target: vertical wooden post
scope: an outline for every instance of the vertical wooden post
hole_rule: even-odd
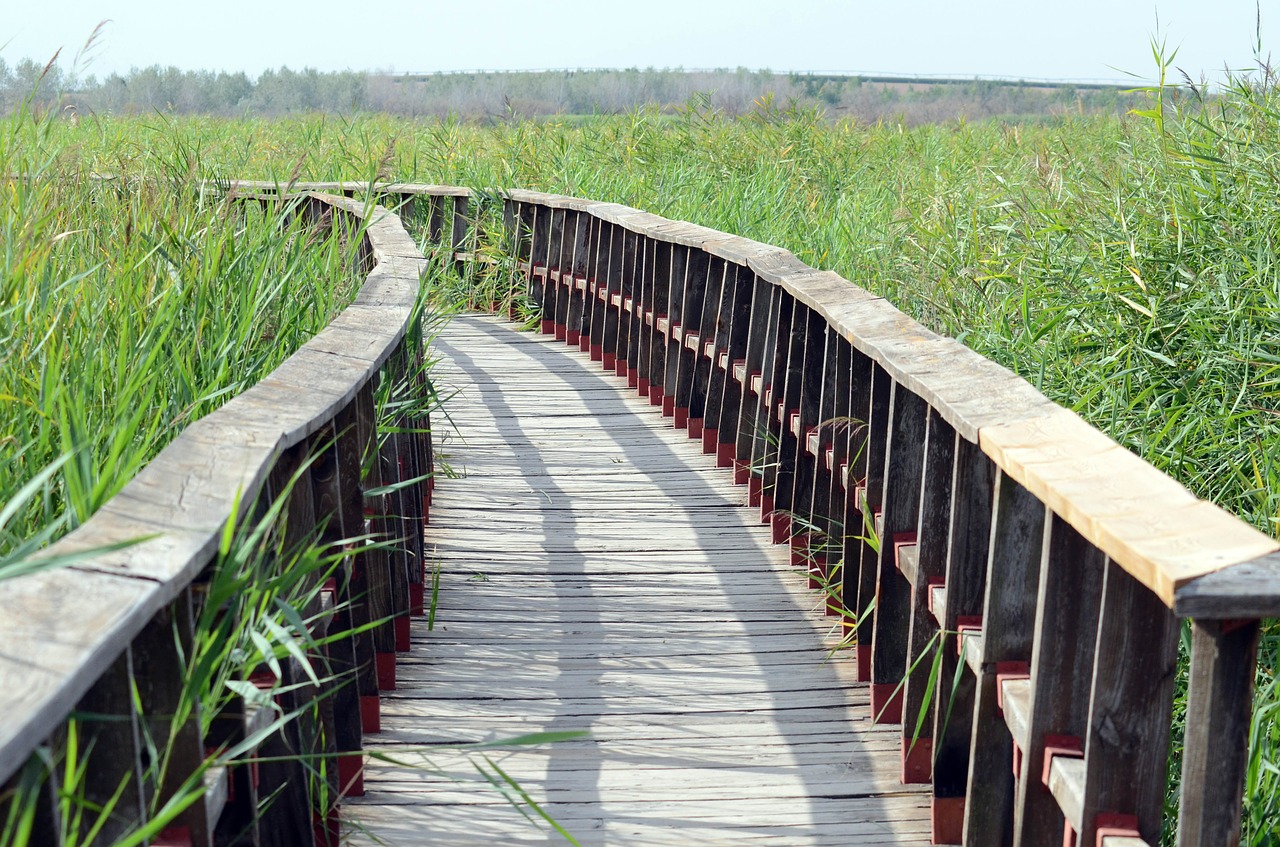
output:
[[[756,389],[757,379],[763,387],[763,372],[768,365],[769,351],[774,326],[773,315],[776,302],[776,288],[745,268],[739,270],[740,283],[750,290],[748,301],[750,305],[747,340],[742,367],[741,388],[742,398],[736,427],[735,464],[735,480],[749,485],[749,505],[755,506],[761,503],[761,469],[757,461],[762,455],[760,427],[767,423],[759,416],[763,401]],[[736,368],[737,364],[731,363],[731,368]]]
[[[452,197],[452,220],[450,246],[451,253],[450,258],[454,260],[454,267],[460,275],[464,275],[466,270],[464,261],[459,258],[460,254],[468,253],[474,230],[472,223],[472,219],[469,194],[457,194]]]
[[[115,807],[98,832],[94,843],[111,844],[147,820],[150,793],[142,767],[144,752],[139,733],[139,724],[133,698],[132,650],[127,649],[111,665],[82,699],[75,710],[83,716],[77,722],[76,747],[87,761],[84,767],[84,781],[78,789],[89,808],[104,808],[112,798],[116,798]],[[100,823],[97,813],[87,810],[83,824],[85,831]],[[163,737],[156,742],[163,749]]]
[[[943,586],[945,606],[934,610],[944,634],[940,679],[956,686],[949,703],[935,703],[933,786],[931,805],[932,836],[935,843],[959,843],[963,837],[963,821],[965,816],[971,732],[976,695],[976,678],[960,664],[956,633],[961,625],[980,624],[989,550],[995,475],[994,465],[974,442],[958,439],[953,476],[946,573]]]
[[[559,304],[561,300],[557,283],[553,276],[559,272],[564,220],[563,211],[541,205],[538,209],[538,220],[542,233],[535,232],[535,238],[541,234],[544,239],[540,251],[535,251],[535,257],[541,256],[542,264],[537,264],[535,259],[534,274],[541,278],[542,307],[541,330],[544,334],[555,336],[558,332]]]
[[[584,212],[568,210],[566,214],[566,241],[562,258],[562,272],[560,282],[560,290],[566,302],[564,311],[565,341],[569,346],[580,347],[585,331],[589,331],[587,325],[590,313],[587,307],[585,285],[589,260],[592,218]]]
[[[846,587],[851,577],[855,580],[856,594],[848,591],[846,598],[856,596],[856,610],[861,619],[856,627],[856,654],[858,679],[872,682],[874,626],[874,614],[865,614],[869,610],[874,610],[879,568],[879,549],[886,543],[879,527],[883,503],[883,490],[886,449],[890,423],[890,403],[893,381],[885,371],[873,363],[867,362],[870,370],[866,384],[865,418],[868,422],[856,468],[851,468],[850,486],[855,488],[854,499],[858,511],[853,525],[857,540],[852,560],[857,566],[845,575]]]
[[[836,475],[829,463],[836,434],[846,424],[835,422],[845,413],[839,407],[840,346],[843,340],[838,331],[821,321],[822,346],[820,375],[815,379],[806,366],[806,374],[812,381],[805,395],[816,394],[818,399],[812,422],[801,428],[806,433],[805,449],[811,453],[812,475],[810,520],[815,534],[808,547],[811,560],[811,586],[825,590],[829,583],[829,568],[839,557],[842,534],[843,502],[832,482]],[[811,439],[814,448],[809,451]],[[811,430],[813,438],[807,437]]]
[[[902,735],[902,782],[910,784],[928,782],[931,775],[933,746],[933,727],[930,721],[922,720],[929,672],[935,660],[940,660],[946,647],[937,622],[929,607],[931,588],[944,582],[957,434],[935,410],[930,409],[927,416],[921,498],[916,531],[916,571],[910,586],[910,615],[906,660],[908,671],[916,665],[915,673],[909,673],[905,682]],[[951,681],[939,676],[933,702],[949,695]]]
[[[620,273],[621,301],[619,321],[619,353],[616,365],[618,375],[626,377],[628,389],[638,388],[641,335],[640,331],[641,319],[636,308],[640,294],[643,269],[643,253],[641,236],[620,226],[621,231],[622,251]]]
[[[428,239],[432,246],[439,248],[444,247],[444,213],[445,198],[439,195],[429,195],[428,232]]]
[[[687,424],[688,399],[686,390],[682,397],[680,377],[682,360],[685,352],[679,341],[685,320],[684,305],[690,260],[688,247],[675,243],[662,242],[669,256],[668,288],[665,311],[666,321],[662,321],[655,315],[655,326],[658,337],[665,350],[665,367],[661,378],[663,389],[662,411],[664,416],[677,418],[676,409],[680,410],[677,426]]]
[[[785,418],[781,425],[792,441],[794,471],[789,507],[797,524],[793,526],[790,537],[792,564],[809,569],[811,587],[817,588],[814,569],[817,559],[816,551],[822,544],[820,527],[825,521],[825,515],[819,516],[815,513],[814,486],[817,474],[816,453],[809,450],[810,432],[816,432],[821,420],[822,393],[826,368],[827,326],[825,319],[815,311],[797,303],[797,316],[802,334],[797,340],[800,346],[798,351],[799,371],[789,373]]]
[[[530,236],[529,296],[531,304],[540,311],[540,333],[553,334],[552,304],[548,299],[548,259],[550,236],[550,211],[545,207],[537,205],[529,205],[530,223]]]
[[[1041,502],[1015,481],[1002,473],[997,476],[983,611],[980,669],[978,674],[971,743],[965,819],[965,844],[1008,844],[1012,839],[1013,776],[1011,768],[1013,743],[999,706],[999,676],[1007,670],[1028,671],[1044,529],[1044,508]],[[966,651],[975,647],[967,638],[961,648]]]
[[[790,359],[794,299],[779,286],[771,285],[772,315],[768,329],[759,395],[759,410],[756,424],[758,453],[753,450],[753,464],[761,470],[761,522],[770,523],[775,543],[788,537],[786,515],[777,511],[776,499],[779,475],[790,481],[790,469],[781,467],[781,434],[776,410],[785,393],[786,380]]]
[[[646,251],[646,300],[644,318],[646,345],[649,355],[647,374],[649,387],[648,398],[651,405],[663,408],[666,395],[667,342],[659,328],[659,322],[669,316],[672,266],[670,244],[657,238],[649,237]]]
[[[401,408],[393,423],[393,432],[389,440],[396,457],[395,479],[400,483],[396,517],[403,527],[399,535],[405,542],[406,568],[392,572],[392,612],[395,616],[396,647],[399,652],[408,651],[410,636],[410,613],[422,604],[426,555],[424,534],[425,506],[430,488],[428,461],[422,435],[430,430],[429,417],[414,410],[414,404],[424,399],[421,394],[426,388],[421,372],[415,335],[407,334],[388,362],[387,371],[393,381],[392,401]]]
[[[171,605],[160,612],[132,642],[131,670],[141,712],[140,725],[144,749],[153,747],[161,755],[144,768],[145,781],[154,785],[155,796],[147,799],[151,808],[159,809],[180,793],[193,775],[204,770],[205,756],[197,692],[185,691],[187,658],[192,655],[194,628],[191,591],[182,591]],[[186,832],[193,847],[211,846],[212,825],[202,798],[196,798],[175,820],[170,829]]]
[[[656,243],[646,236],[638,236],[636,266],[636,276],[633,308],[635,320],[634,329],[637,335],[637,359],[636,363],[637,377],[633,386],[629,379],[629,387],[634,387],[640,397],[651,401],[652,380],[655,367],[656,353],[653,337],[653,319],[656,299],[655,286]]]
[[[1259,621],[1192,620],[1191,662],[1179,810],[1178,847],[1214,847],[1239,844],[1243,786],[1247,764],[1257,649],[1259,637]]]
[[[521,265],[529,261],[526,222],[524,218],[524,204],[518,203],[509,196],[504,196],[503,201],[504,250],[510,258],[510,268],[507,278],[508,301],[505,306],[508,319],[515,320],[518,316],[515,300],[515,293],[525,286],[520,284],[521,272]]]
[[[799,415],[803,383],[809,310],[784,290],[780,315],[784,324],[779,327],[773,371],[766,412],[775,458],[772,464],[772,479],[766,474],[766,491],[773,491],[773,509],[770,518],[774,543],[788,543],[800,526],[792,521],[804,507],[795,500],[799,467],[799,441],[792,427],[793,415]]]
[[[868,531],[864,523],[863,483],[866,471],[867,443],[870,429],[872,361],[850,345],[846,383],[846,414],[851,422],[845,433],[842,459],[835,467],[835,474],[841,478],[845,505],[843,516],[844,534],[841,545],[841,575],[840,596],[843,619],[842,626],[844,638],[854,642],[858,680],[870,681],[870,650],[856,651],[857,619],[869,610],[859,603],[870,603],[871,596],[860,597],[863,539]]]
[[[1085,778],[1079,836],[1082,844],[1094,844],[1099,814],[1135,816],[1140,835],[1150,843],[1157,843],[1161,832],[1179,627],[1176,618],[1157,596],[1114,563],[1108,563],[1105,572],[1087,734],[1085,741]]]
[[[685,247],[683,251],[684,272],[680,293],[678,331],[675,317],[672,321],[672,347],[676,352],[674,423],[677,428],[690,428],[690,421],[696,421],[697,434],[690,432],[690,437],[700,437],[705,420],[705,380],[700,380],[700,367],[704,359],[701,342],[704,322],[703,311],[709,298],[709,256],[701,250]],[[676,299],[673,293],[673,309]]]
[[[727,260],[724,267],[724,293],[721,298],[719,322],[716,339],[717,357],[714,373],[719,381],[719,414],[714,423],[707,422],[713,433],[710,446],[715,451],[717,466],[732,467],[739,458],[738,447],[740,434],[739,427],[745,394],[744,386],[735,372],[739,364],[745,368],[751,319],[753,285],[751,272]],[[746,484],[746,478],[735,473],[735,480]],[[704,452],[709,444],[704,438]]]
[[[699,439],[704,453],[715,454],[719,436],[720,421],[725,398],[725,370],[721,366],[722,352],[728,348],[730,331],[727,315],[732,311],[733,290],[727,272],[728,266],[724,260],[710,254],[703,254],[707,267],[705,294],[702,303],[697,341],[693,342],[695,367],[693,396],[697,405],[690,409],[689,437]]]
[[[1014,844],[1029,847],[1059,838],[1063,831],[1063,813],[1042,783],[1046,739],[1051,736],[1059,747],[1084,743],[1100,609],[1105,557],[1056,514],[1047,511],[1031,668],[1027,748],[1021,752],[1021,769],[1014,806]]]
[[[879,532],[879,550],[875,557],[876,601],[873,623],[871,705],[873,721],[898,724],[902,715],[902,689],[907,659],[907,643],[910,621],[912,588],[898,569],[897,555],[898,545],[912,543],[918,526],[925,450],[925,437],[928,406],[920,397],[890,379],[888,426],[881,482],[881,528]]]
[[[239,790],[248,784],[244,799],[251,805],[253,824],[264,844],[275,844],[301,833],[305,844],[310,842],[313,831],[313,809],[320,798],[312,798],[309,782],[310,769],[317,767],[316,761],[302,758],[319,751],[322,731],[303,706],[307,699],[300,690],[291,686],[307,684],[307,677],[292,663],[286,663],[277,702],[288,713],[300,712],[297,718],[263,739],[256,753],[256,761],[237,767],[237,803],[241,803]],[[309,461],[312,444],[303,442],[284,452],[273,469],[268,484],[271,499],[286,497],[282,547],[289,555],[317,541],[316,500]],[[223,734],[227,742],[243,735],[246,714],[242,702],[228,717],[239,724]],[[328,629],[321,616],[324,603],[322,590],[307,610],[307,618],[321,620],[320,626]],[[325,656],[315,656],[313,664],[318,675],[325,675],[331,667]],[[271,802],[259,805],[257,785],[266,786],[273,795]],[[228,820],[227,835],[239,835],[243,828]]]
[[[384,495],[375,497],[363,497],[364,529],[374,536],[374,545],[361,541],[360,564],[366,589],[369,620],[375,624],[371,634],[375,656],[392,655],[396,652],[396,625],[393,589],[392,567],[388,552],[381,544],[388,536],[389,504],[392,498]],[[361,466],[367,469],[362,489],[381,486],[384,482],[381,458],[378,454],[377,424],[374,391],[378,379],[376,374],[355,398],[356,438]],[[360,696],[361,721],[364,732],[375,732],[380,730],[380,704],[377,694]]]
[[[565,284],[565,275],[571,273],[574,243],[575,221],[572,213],[565,209],[552,209],[552,241],[550,247],[547,291],[552,295],[554,330],[554,338],[559,341],[566,341],[571,308],[571,291]]]
[[[601,284],[605,291],[601,338],[602,352],[602,366],[604,370],[623,376],[622,369],[626,364],[627,317],[622,305],[623,289],[625,232],[621,226],[603,223],[601,255],[605,263]],[[614,306],[615,296],[620,301]]]
[[[843,593],[846,556],[851,545],[850,527],[847,521],[851,508],[847,469],[850,462],[850,448],[856,433],[863,429],[863,424],[852,417],[853,358],[855,354],[852,344],[833,331],[831,337],[835,344],[833,403],[831,409],[830,448],[829,457],[824,457],[823,462],[829,466],[829,496],[831,521],[826,582],[824,588],[826,595],[826,614],[833,616],[842,616],[846,613]]]
[[[321,698],[321,708],[333,716],[336,748],[339,752],[357,755],[341,757],[351,764],[340,764],[346,771],[340,781],[356,787],[361,761],[357,756],[362,748],[362,724],[359,697],[377,697],[378,683],[372,639],[367,632],[356,632],[368,619],[364,585],[355,570],[351,556],[345,556],[335,577],[336,605],[333,622],[338,638],[329,645],[327,656],[333,681],[331,693]],[[312,466],[311,480],[314,494],[314,511],[322,527],[321,542],[332,547],[349,538],[342,477],[350,478],[353,468],[358,472],[358,461],[353,462],[355,433],[352,415],[345,410],[333,424],[317,434],[320,450]],[[329,767],[338,767],[338,763],[330,762]],[[322,809],[325,816],[332,810]],[[338,793],[346,786],[338,785]]]
[[[609,264],[613,227],[606,222],[592,216],[592,239],[586,292],[590,313],[588,351],[590,360],[601,362],[604,369],[612,372],[614,365],[612,361],[607,368],[603,363],[606,334],[609,328],[609,315],[611,311],[609,297]],[[612,328],[616,338],[616,322]]]

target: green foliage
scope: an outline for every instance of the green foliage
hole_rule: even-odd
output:
[[[76,526],[95,511],[188,422],[198,419],[266,374],[329,320],[355,291],[350,256],[338,237],[316,239],[295,221],[254,208],[235,208],[218,196],[198,193],[189,177],[181,137],[171,138],[173,158],[102,181],[85,179],[83,163],[69,159],[48,135],[49,123],[19,119],[0,140],[0,172],[27,174],[29,179],[8,181],[0,192],[0,470],[0,551],[0,557]]]
[[[347,71],[322,73],[313,68],[267,70],[255,81],[242,72],[184,71],[176,67],[149,66],[99,80],[27,59],[10,68],[0,59],[0,111],[27,101],[34,88],[36,105],[83,114],[255,115],[273,117],[314,113],[348,115],[364,111],[413,117],[462,115],[472,120],[487,121],[524,117],[618,114],[648,107],[672,114],[693,97],[702,97],[716,108],[737,116],[751,112],[757,103],[768,99],[828,110],[832,116],[867,121],[898,118],[911,125],[942,120],[1122,113],[1135,99],[1117,86],[889,77],[852,77],[844,75],[780,74],[747,68],[687,71],[683,69],[567,70],[532,72],[468,72],[388,75]]]
[[[833,113],[764,96],[735,118],[712,96],[690,97],[680,110],[643,109],[582,120],[506,120],[483,126],[445,120],[304,116],[275,121],[89,117],[73,122],[15,117],[5,126],[0,171],[75,175],[92,171],[160,177],[157,187],[67,179],[9,183],[0,208],[5,292],[0,299],[5,430],[22,434],[0,444],[8,503],[30,479],[21,531],[4,528],[11,545],[66,513],[73,520],[101,500],[140,460],[120,460],[121,474],[104,483],[94,462],[158,443],[167,429],[235,390],[266,354],[231,359],[245,328],[202,311],[165,329],[156,322],[194,279],[215,289],[209,302],[247,311],[268,336],[298,322],[312,329],[324,321],[313,306],[263,319],[256,303],[279,300],[256,267],[301,268],[290,251],[299,234],[257,223],[241,232],[216,202],[194,195],[192,175],[229,175],[281,180],[387,177],[409,181],[532,188],[623,203],[786,247],[811,264],[831,269],[1014,370],[1188,487],[1274,535],[1280,533],[1280,286],[1280,98],[1275,77],[1264,70],[1212,94],[1193,87],[1150,91],[1145,109],[1125,117],[1064,113],[1050,120],[933,123],[832,121]],[[1279,632],[1271,624],[1261,651],[1246,838],[1265,844],[1274,815],[1280,745],[1274,730]],[[487,204],[478,251],[494,261],[474,279],[445,285],[453,302],[520,311],[502,248],[496,203]],[[186,376],[152,385],[148,357],[198,333],[218,340],[206,369],[217,378],[197,389]],[[165,415],[137,417],[135,404],[101,408],[71,389],[90,383],[137,394],[174,395]],[[77,338],[97,338],[86,365],[63,366],[54,354]],[[142,319],[99,331],[89,307]],[[884,86],[846,82],[839,96],[885,96]],[[831,80],[795,80],[820,101],[832,96]],[[239,266],[257,295],[220,283]],[[1000,89],[974,84],[974,98],[1003,96]],[[279,354],[286,348],[273,337],[257,339]]]

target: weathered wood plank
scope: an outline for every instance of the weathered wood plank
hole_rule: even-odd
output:
[[[1170,606],[1174,606],[1178,589],[1200,576],[1277,552],[1280,544],[1211,504],[1198,500],[1180,485],[1065,410],[1056,410],[1053,414],[984,429],[979,439],[983,449],[1005,472],[1025,486],[1084,536]]]
[[[1247,763],[1259,625],[1257,620],[1237,621],[1196,620],[1192,624],[1191,664],[1177,838],[1178,847],[1201,847],[1235,843],[1239,840],[1244,775]]]

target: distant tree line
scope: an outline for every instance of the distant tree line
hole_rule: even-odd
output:
[[[231,116],[248,114],[268,116],[320,112],[332,113],[379,112],[407,116],[459,116],[478,120],[626,112],[647,106],[670,112],[694,102],[731,114],[745,114],[767,104],[820,107],[832,118],[850,117],[867,122],[890,118],[910,124],[951,120],[1120,112],[1135,106],[1139,99],[1117,87],[1058,85],[980,80],[913,80],[735,70],[699,71],[644,69],[526,72],[482,72],[390,75],[349,71],[270,70],[255,79],[242,72],[189,71],[153,66],[101,78],[75,76],[56,65],[45,66],[25,58],[11,66],[0,58],[0,108],[8,112],[26,101],[40,109],[57,108],[72,113],[132,113],[153,112]]]

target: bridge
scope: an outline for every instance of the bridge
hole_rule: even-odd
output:
[[[367,280],[352,306],[262,382],[187,429],[89,521],[44,553],[70,562],[0,583],[0,832],[30,841],[175,844],[1100,844],[1121,847],[1160,843],[1171,758],[1178,768],[1178,845],[1238,842],[1260,618],[1280,615],[1280,545],[1182,488],[1001,367],[924,328],[878,297],[772,246],[608,203],[524,191],[476,192],[450,186],[238,183],[221,188],[350,234]],[[261,620],[225,582],[232,537],[258,526],[271,541],[236,573],[310,598],[286,655],[271,652],[216,692],[190,690],[205,631],[232,637]],[[424,338],[418,280],[429,261],[505,274],[537,311],[537,332],[521,331],[505,316],[459,316]],[[1181,751],[1170,753],[1180,635],[1189,626],[1190,669]],[[330,572],[299,568],[290,553],[317,539],[341,551]],[[425,255],[392,208],[427,220]],[[478,239],[484,221],[502,234],[496,254]],[[435,392],[449,400],[429,418]]]

